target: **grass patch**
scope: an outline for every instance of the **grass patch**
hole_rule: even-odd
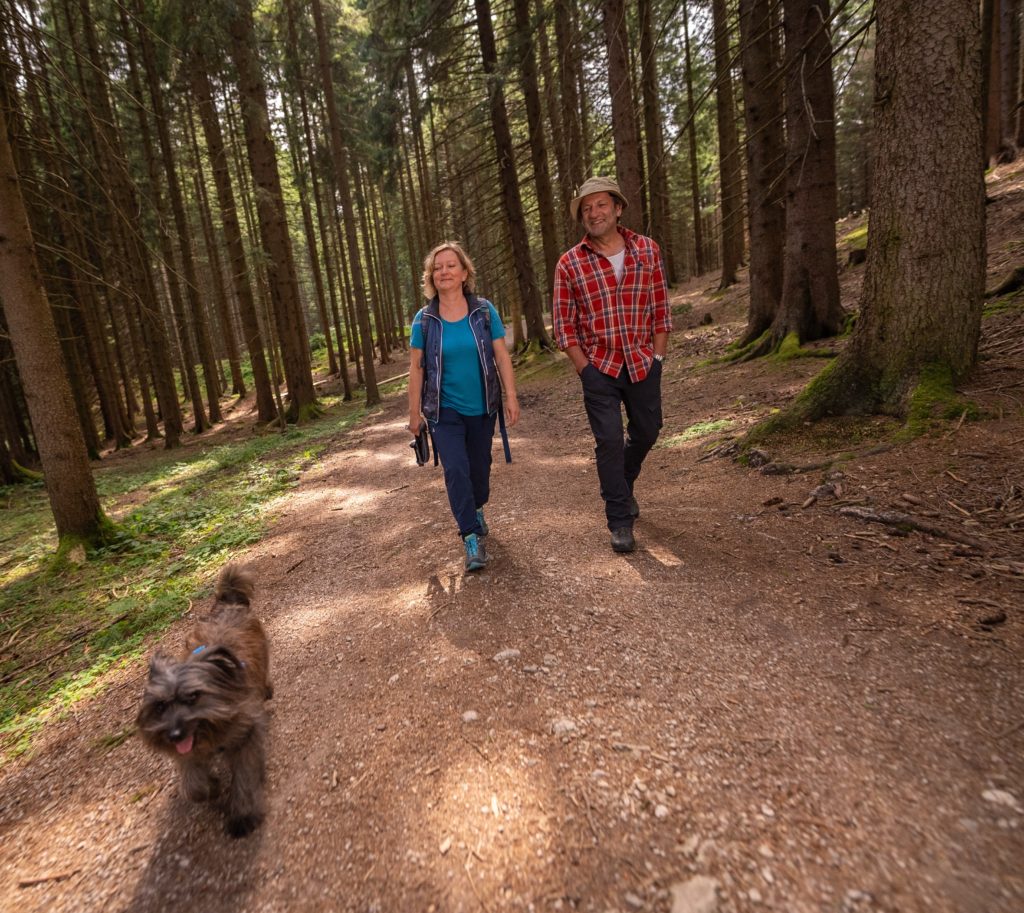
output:
[[[866,249],[868,240],[868,226],[866,222],[859,228],[853,230],[840,238],[840,243],[848,244],[851,249]]]
[[[695,423],[679,433],[658,441],[657,446],[668,448],[676,446],[714,434],[729,430],[736,424],[733,420],[722,419],[707,422]]]
[[[363,408],[348,403],[318,421],[280,433],[272,429],[255,438],[181,451],[153,452],[144,461],[128,460],[95,469],[97,486],[104,509],[119,525],[112,542],[92,554],[87,562],[56,565],[50,560],[57,542],[44,488],[35,483],[0,490],[0,764],[30,749],[41,727],[80,701],[101,691],[115,672],[137,660],[153,637],[187,612],[192,600],[204,596],[217,569],[263,536],[274,504],[298,483],[301,472],[317,461],[334,435],[363,416]]]
[[[693,308],[692,302],[680,302],[671,306],[671,312],[672,316],[677,316],[690,313]]]

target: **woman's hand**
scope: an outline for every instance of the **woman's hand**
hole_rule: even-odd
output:
[[[506,423],[508,427],[514,426],[518,421],[520,414],[520,407],[516,396],[514,393],[506,397],[504,408]]]
[[[413,437],[417,437],[424,423],[422,416],[418,413],[410,413],[408,429],[413,436]]]

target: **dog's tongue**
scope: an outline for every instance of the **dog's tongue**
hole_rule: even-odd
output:
[[[191,734],[175,744],[175,746],[178,753],[182,754],[186,754],[190,752],[193,746],[193,736]]]

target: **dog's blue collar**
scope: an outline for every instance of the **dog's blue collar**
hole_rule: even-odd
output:
[[[192,651],[192,655],[196,655],[207,649],[206,645],[201,645],[197,647]],[[239,661],[240,668],[245,668],[246,665],[244,661]]]

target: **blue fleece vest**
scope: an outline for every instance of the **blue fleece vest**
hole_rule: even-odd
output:
[[[421,326],[424,336],[423,354],[421,363],[424,371],[421,411],[428,420],[437,421],[439,417],[442,355],[443,322],[439,314],[439,300],[436,295],[423,310],[421,317]],[[493,342],[491,336],[489,301],[467,292],[468,314],[470,327],[473,333],[482,368],[486,406],[488,414],[493,414],[501,409],[502,399],[501,389],[493,352]]]

